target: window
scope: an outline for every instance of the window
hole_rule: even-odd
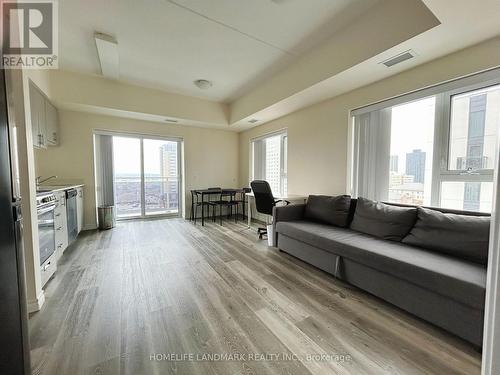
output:
[[[371,199],[419,205],[428,205],[467,210],[490,212],[492,208],[493,176],[498,130],[500,126],[500,80],[491,71],[475,77],[471,77],[378,104],[353,112],[354,136],[353,143],[352,192],[354,196],[363,196]]]
[[[287,195],[287,142],[288,137],[286,132],[280,132],[267,136],[258,138],[251,141],[251,158],[252,162],[251,171],[251,180],[265,180],[270,184],[273,194],[278,197]]]
[[[127,136],[113,136],[113,173],[114,199],[118,218],[142,217],[158,215],[174,215],[179,213],[180,205],[180,140],[155,139]]]

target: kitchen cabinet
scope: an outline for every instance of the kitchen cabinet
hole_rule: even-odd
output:
[[[46,141],[48,145],[53,146],[58,145],[58,115],[56,107],[50,103],[47,99],[45,102],[45,108],[46,130]]]
[[[30,99],[30,105],[31,117],[32,129],[33,145],[38,148],[46,148],[47,144],[46,142],[45,115],[45,99],[41,93],[38,89],[34,84],[30,83],[29,95]]]
[[[68,234],[67,223],[66,200],[66,196],[65,191],[55,191],[54,193],[56,197],[56,206],[54,212],[55,234],[56,256],[56,260],[60,257],[68,246]]]
[[[58,116],[56,108],[38,88],[31,81],[29,87],[30,106],[32,129],[33,146],[37,148],[45,148],[48,146],[53,146],[58,145],[59,140],[58,127]]]
[[[78,187],[76,188],[77,192],[77,223],[78,232],[79,234],[82,230],[83,226],[84,210],[84,204],[83,187]]]

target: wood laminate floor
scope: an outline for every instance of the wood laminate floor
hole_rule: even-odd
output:
[[[55,278],[47,284],[45,306],[30,318],[33,373],[50,375],[77,374],[334,374],[478,374],[480,370],[480,354],[461,341],[409,315],[294,258],[266,245],[266,241],[258,241],[255,229],[225,221],[222,226],[210,223],[204,227],[179,219],[121,222],[114,230],[99,232],[84,232],[62,257]]]

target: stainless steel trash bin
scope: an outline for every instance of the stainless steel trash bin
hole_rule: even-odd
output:
[[[98,217],[99,229],[110,229],[114,227],[115,225],[115,221],[114,206],[99,206],[98,209]]]

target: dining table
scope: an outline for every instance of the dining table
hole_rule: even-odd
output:
[[[201,197],[201,206],[202,214],[201,216],[202,226],[204,226],[204,212],[205,204],[204,204],[206,196],[217,195],[230,195],[233,197],[239,193],[243,193],[245,189],[239,188],[224,188],[220,189],[193,189],[193,193]],[[191,203],[192,213],[194,208],[194,203],[193,200]]]

